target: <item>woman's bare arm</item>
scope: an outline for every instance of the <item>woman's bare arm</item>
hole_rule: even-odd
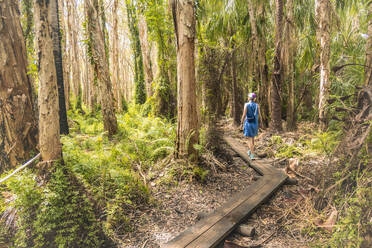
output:
[[[247,104],[245,104],[244,107],[243,116],[242,114],[241,121],[241,125],[243,125],[244,120],[247,113]]]

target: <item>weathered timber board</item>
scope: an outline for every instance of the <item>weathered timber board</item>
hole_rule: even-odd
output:
[[[262,178],[251,185],[245,190],[235,195],[214,212],[194,225],[187,229],[172,240],[161,247],[163,248],[214,248],[239,225],[241,221],[254,212],[256,208],[268,198],[284,183],[287,178],[286,174],[268,164],[257,161],[253,162],[249,159],[245,147],[230,137],[224,136],[223,138],[227,144],[229,144],[234,151],[254,169],[263,176]]]
[[[264,163],[260,163],[257,159],[253,164],[249,157],[247,153],[247,147],[244,146],[240,143],[236,141],[232,138],[228,136],[223,136],[223,140],[246,162],[257,172],[261,175],[271,174],[279,172],[278,171],[278,170],[271,166]]]
[[[249,186],[246,190],[239,193],[235,195],[228,201],[214,212],[209,215],[205,218],[201,220],[194,225],[187,229],[182,233],[166,244],[161,247],[163,248],[184,248],[200,236],[205,232],[212,227],[219,221],[226,216],[233,210],[244,202],[248,198],[253,196],[259,189],[263,187],[266,181],[260,180]]]
[[[213,226],[192,242],[185,248],[206,248],[215,247],[224,239],[243,221],[245,217],[253,213],[259,205],[269,198],[272,194],[275,191],[282,185],[285,179],[283,175],[277,174],[278,175],[267,177],[262,179],[264,182],[264,186],[257,191],[252,196],[247,198],[244,202],[219,221],[214,224]]]

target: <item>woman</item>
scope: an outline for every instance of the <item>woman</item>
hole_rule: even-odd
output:
[[[254,102],[256,95],[255,93],[249,93],[248,98],[249,102],[245,104],[243,114],[241,120],[241,126],[242,128],[244,122],[244,128],[243,130],[244,136],[248,137],[249,147],[248,154],[252,160],[255,159],[254,152],[254,137],[257,136],[258,132],[258,122],[259,110],[259,106],[258,104]]]

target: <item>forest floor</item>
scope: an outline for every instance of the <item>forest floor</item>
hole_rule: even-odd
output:
[[[256,234],[252,237],[244,237],[235,232],[227,238],[227,242],[246,247],[307,247],[313,240],[311,233],[314,229],[314,223],[322,222],[314,211],[314,206],[321,205],[321,201],[313,202],[313,194],[318,191],[319,178],[317,176],[317,171],[326,164],[329,159],[305,148],[312,136],[315,127],[308,123],[302,123],[296,132],[284,132],[279,135],[275,135],[267,131],[261,132],[256,141],[256,151],[260,158],[274,161],[273,166],[285,170],[289,176],[298,180],[298,185],[284,185],[272,196],[268,202],[261,206],[257,210],[245,223],[256,228]],[[156,248],[170,240],[196,222],[201,217],[202,213],[209,213],[225,202],[233,195],[249,186],[258,174],[251,168],[225,144],[221,141],[214,145],[213,153],[215,158],[204,160],[202,167],[206,168],[210,167],[210,171],[204,180],[181,180],[175,184],[156,183],[156,179],[163,177],[166,172],[159,170],[149,183],[151,186],[152,204],[134,212],[130,218],[134,227],[132,232],[126,234],[122,239],[125,248]],[[248,144],[240,130],[232,125],[230,120],[223,120],[219,124],[217,129],[219,133],[227,134],[244,144]],[[327,214],[333,210],[327,206],[317,206]],[[290,157],[302,157],[299,159],[290,159]],[[226,168],[221,170],[221,164]],[[217,164],[210,164],[217,160]]]

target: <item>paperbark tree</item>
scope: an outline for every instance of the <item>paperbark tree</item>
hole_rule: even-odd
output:
[[[128,24],[131,36],[131,45],[133,53],[134,66],[135,98],[135,102],[138,104],[142,104],[146,102],[146,94],[143,63],[143,58],[141,49],[138,26],[138,20],[136,8],[135,3],[128,0],[126,0],[127,15],[128,19]]]
[[[151,66],[150,49],[148,38],[147,25],[145,18],[143,15],[139,14],[138,23],[139,35],[140,41],[143,60],[144,70],[145,83],[146,89],[147,97],[151,97],[153,93],[152,90],[151,84],[153,80],[153,74]]]
[[[365,66],[366,64],[365,71],[364,86],[371,85],[372,85],[372,4],[370,4],[370,8],[368,13],[369,19],[368,26],[368,30],[367,32],[368,36],[366,46],[366,59]]]
[[[266,60],[266,47],[265,26],[258,27],[258,23],[265,23],[265,2],[261,1],[259,2],[250,0],[248,4],[248,11],[249,11],[252,36],[252,44],[254,52],[254,61],[257,61],[255,71],[255,79],[258,83],[258,95],[257,99],[260,106],[260,124],[264,127],[268,127],[269,123],[269,103],[271,99],[269,97],[269,91],[268,68]],[[259,34],[258,30],[260,27],[261,32]]]
[[[116,106],[119,111],[122,110],[122,104],[120,86],[120,79],[119,81],[120,76],[119,55],[119,50],[118,46],[119,42],[118,27],[118,14],[119,0],[114,0],[112,10],[112,21],[113,25],[112,34],[112,46],[111,61],[112,77],[113,89],[114,97],[116,102]]]
[[[62,0],[58,0],[59,5],[60,13],[61,28],[63,33],[62,40],[62,54],[63,54],[62,58],[64,62],[63,65],[63,72],[64,88],[65,100],[66,110],[69,110],[70,106],[70,87],[69,78],[70,69],[69,65],[71,64],[69,60],[69,55],[67,47],[67,26],[68,20],[67,21],[65,17],[64,19],[64,13],[66,6],[64,1]]]
[[[0,2],[0,9],[1,13],[0,20],[0,113],[0,173],[7,169],[15,166],[29,158],[29,152],[35,148],[37,143],[37,130],[34,115],[31,84],[27,74],[27,62],[25,42],[19,17],[18,2],[10,0],[5,0]]]
[[[113,96],[112,87],[107,60],[107,54],[105,50],[104,33],[102,27],[99,22],[100,18],[99,13],[99,5],[98,0],[85,0],[85,9],[87,21],[87,29],[89,37],[89,48],[91,53],[92,59],[94,65],[94,69],[98,79],[98,85],[102,101],[101,100],[103,118],[104,122],[104,130],[107,131],[109,136],[114,135],[117,131],[117,120],[115,114]]]
[[[39,142],[41,155],[44,165],[51,165],[53,161],[60,159],[62,154],[62,147],[60,141],[59,109],[58,96],[57,75],[55,63],[54,48],[53,38],[55,34],[55,23],[57,12],[57,1],[41,0],[34,0],[35,12],[35,23],[38,41],[37,39],[39,50],[39,93],[38,97],[39,113]]]
[[[318,41],[320,45],[320,81],[319,104],[319,122],[321,130],[325,130],[327,126],[327,101],[329,97],[331,84],[330,81],[330,4],[331,4],[329,0],[315,0],[315,10],[316,18],[318,23],[317,34]]]
[[[238,104],[238,91],[236,65],[236,53],[234,50],[231,54],[231,64],[230,62],[231,70],[231,80],[232,78],[231,85],[231,98],[230,100],[231,116],[235,125],[238,125],[240,121],[240,116]]]
[[[70,42],[71,48],[71,60],[72,82],[73,90],[75,97],[76,105],[76,109],[82,109],[81,100],[82,96],[80,70],[80,50],[78,44],[78,25],[79,25],[77,13],[77,5],[75,0],[70,0],[70,9],[71,13],[67,13],[72,17],[70,18],[69,31],[71,34],[71,38]]]
[[[58,90],[59,117],[60,123],[60,134],[68,134],[69,132],[67,117],[64,88],[63,69],[62,59],[61,38],[61,34],[60,30],[59,19],[58,0],[51,0],[50,5],[54,7],[50,10],[56,12],[49,14],[52,33],[53,51],[54,61],[56,69],[57,82]]]
[[[186,0],[174,0],[172,3],[173,14],[175,22],[175,31],[177,43],[177,107],[178,111],[177,126],[176,157],[188,157],[192,159],[197,159],[197,152],[194,148],[194,144],[198,142],[199,133],[198,132],[198,125],[196,105],[196,89],[194,52],[195,46],[195,24],[194,1]]]
[[[274,62],[274,66],[272,74],[271,85],[271,128],[275,131],[282,131],[281,110],[281,95],[282,75],[282,71],[281,52],[282,44],[283,22],[283,0],[276,0],[276,9],[275,40],[275,47]]]
[[[285,49],[283,49],[282,58],[283,56],[283,64],[285,64],[284,77],[287,84],[288,91],[287,114],[286,121],[287,119],[287,130],[290,131],[294,130],[296,128],[295,117],[295,81],[295,62],[294,57],[295,59],[296,43],[295,35],[294,16],[294,11],[293,0],[287,0],[286,6],[287,12],[287,16],[285,24]]]

